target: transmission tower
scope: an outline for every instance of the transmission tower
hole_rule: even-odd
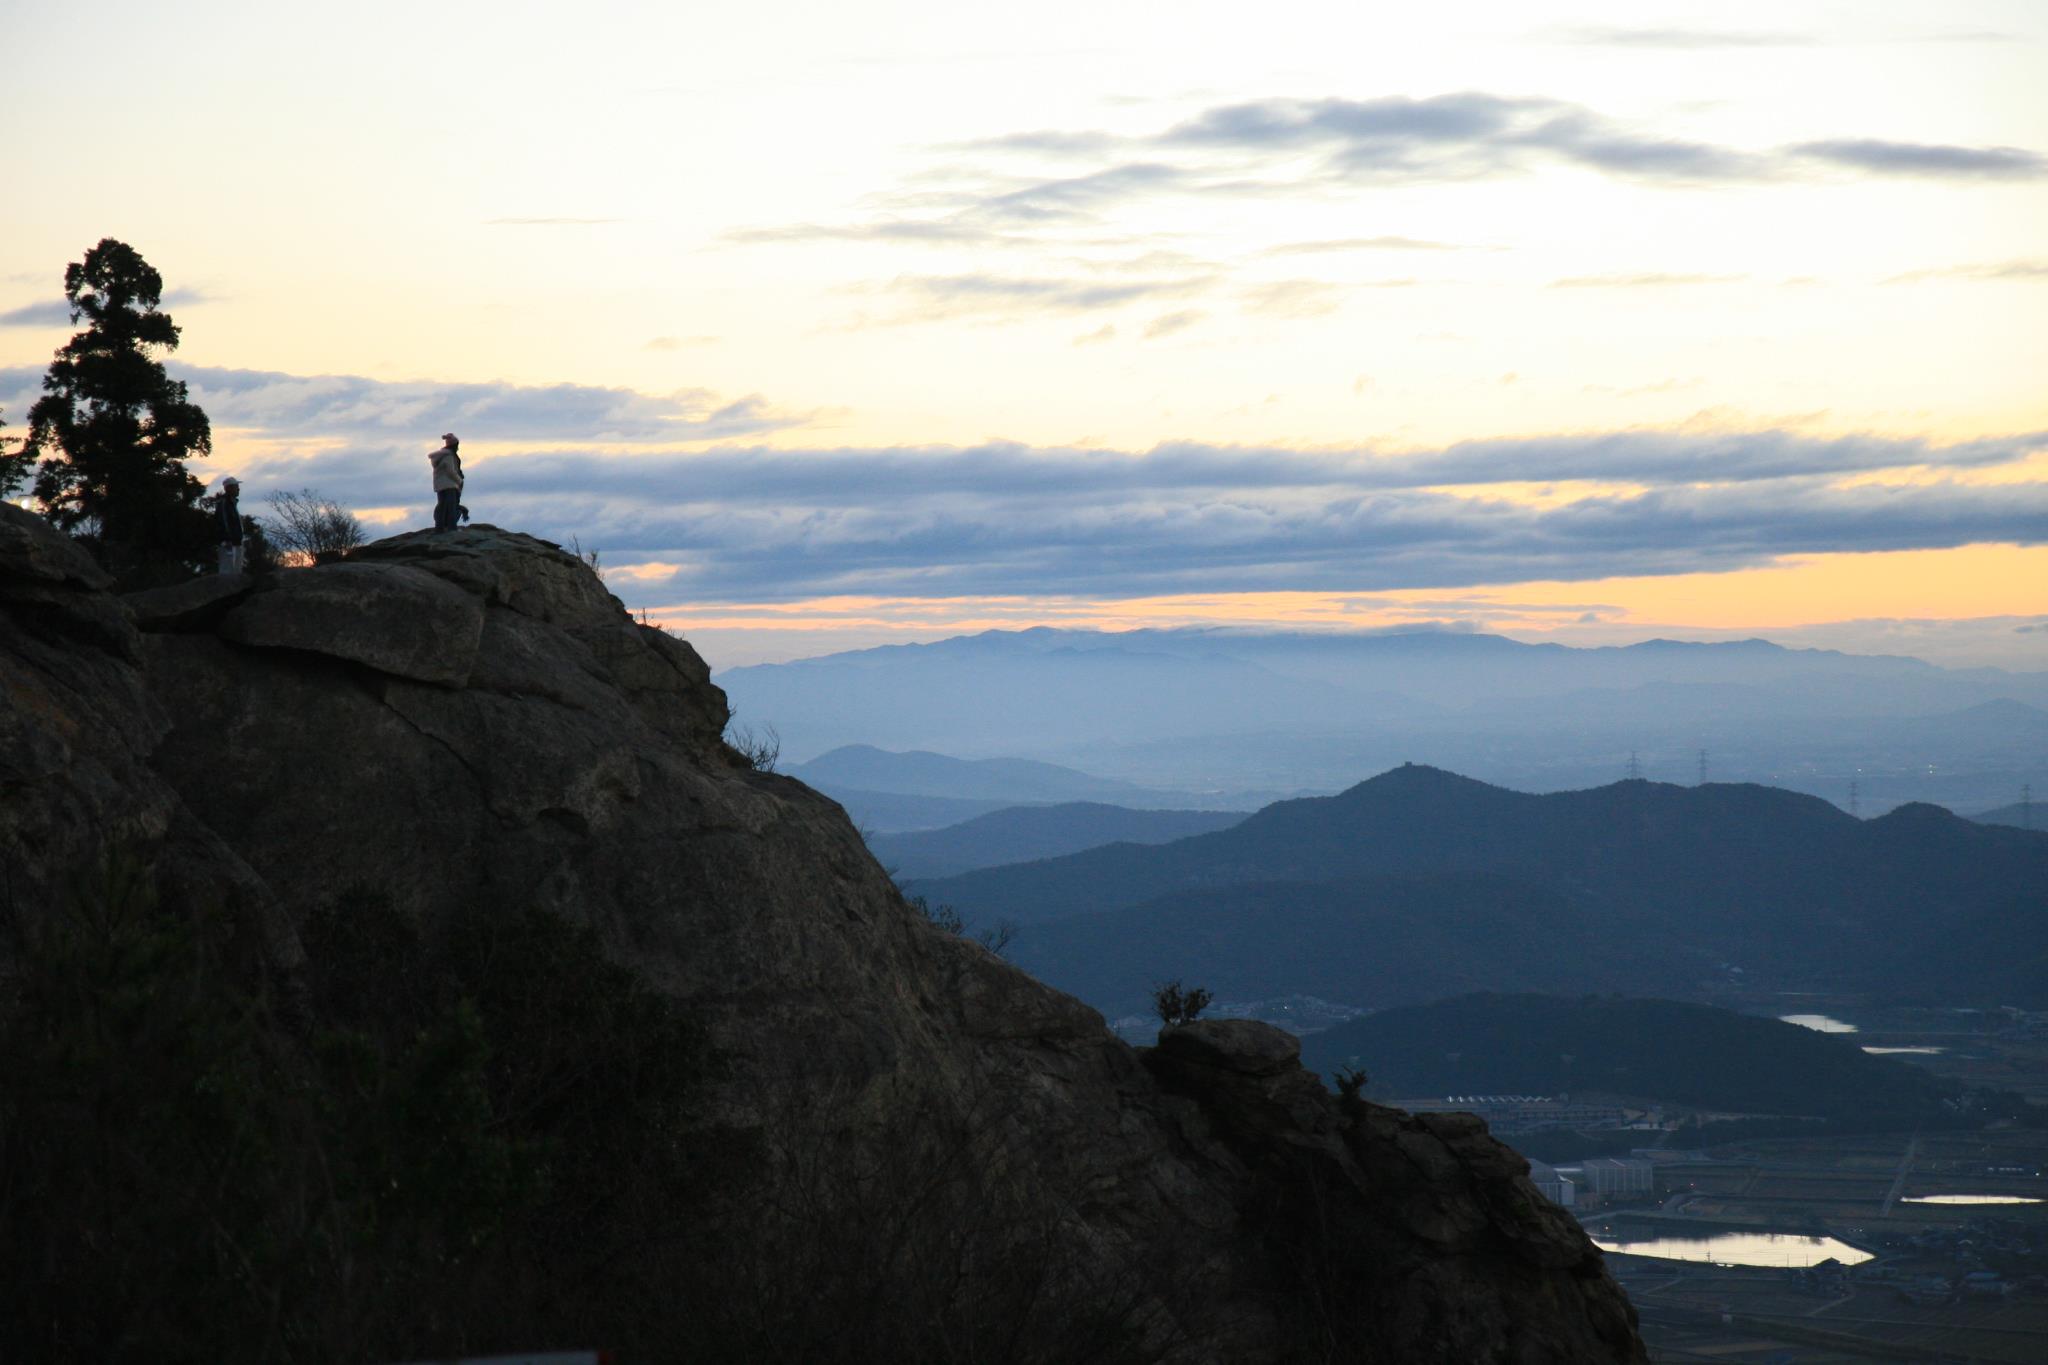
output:
[[[2031,783],[2023,784],[2022,799],[2020,805],[2021,827],[2030,830],[2034,829],[2032,813]]]
[[[1707,782],[1708,763],[1706,749],[1702,748],[1697,753],[1698,767],[1698,785],[1704,786]]]
[[[1860,817],[1859,784],[1856,780],[1852,780],[1849,791],[1849,813],[1854,817]]]
[[[1639,780],[1641,775],[1637,752],[1631,749],[1626,777],[1631,781]]]

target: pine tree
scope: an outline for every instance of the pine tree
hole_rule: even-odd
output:
[[[210,451],[210,427],[205,413],[189,400],[185,383],[171,379],[154,353],[176,350],[181,334],[169,315],[159,311],[163,279],[131,246],[108,237],[65,270],[65,294],[74,320],[89,324],[58,351],[44,379],[43,395],[30,410],[28,439],[20,460],[44,456],[34,479],[34,494],[51,521],[92,544],[119,575],[143,581],[203,563],[212,538],[209,519],[198,503],[203,487],[184,467],[185,458]]]

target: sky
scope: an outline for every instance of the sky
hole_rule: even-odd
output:
[[[130,242],[160,270],[185,341],[171,361],[215,425],[206,479],[238,473],[250,511],[271,491],[309,487],[350,504],[379,535],[430,524],[427,449],[460,432],[475,517],[594,552],[623,601],[689,636],[716,668],[995,627],[1188,625],[1481,629],[1570,643],[1740,636],[2048,670],[2048,63],[2048,8],[2029,0],[1389,5],[1152,3],[358,4],[345,10],[243,3],[0,4],[12,90],[0,113],[0,439],[16,438],[51,353],[69,334],[62,269],[105,235]]]

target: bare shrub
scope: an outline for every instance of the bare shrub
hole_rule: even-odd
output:
[[[746,766],[756,772],[773,773],[780,756],[780,738],[774,727],[765,725],[757,732],[752,727],[741,724],[736,719],[728,725],[725,741],[729,748],[744,761]]]
[[[964,922],[954,906],[943,902],[934,906],[922,894],[908,898],[908,904],[924,916],[936,927],[945,932],[958,935],[964,932]]]
[[[323,555],[343,555],[365,543],[366,537],[358,518],[340,503],[309,488],[270,494],[271,515],[262,522],[267,538],[281,564],[294,567],[311,564]]]
[[[1154,1008],[1164,1024],[1169,1027],[1194,1022],[1213,1000],[1212,992],[1200,987],[1184,988],[1178,978],[1155,987],[1153,995]]]

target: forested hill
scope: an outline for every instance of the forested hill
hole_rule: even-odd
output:
[[[1876,820],[1861,821],[1816,798],[1755,785],[1676,786],[1638,781],[1542,796],[1512,792],[1421,765],[1390,770],[1334,797],[1277,802],[1230,829],[1155,847],[1118,846],[915,884],[913,889],[983,922],[1005,917],[1022,923],[1087,914],[1230,886],[1481,873],[1547,890],[1607,920],[1638,948],[1681,942],[1694,957],[1779,976],[1842,971],[1867,980],[2035,999],[2048,982],[2048,835],[1966,821],[1932,805],[1908,805]],[[1559,953],[1601,952],[1602,944],[1560,943]]]
[[[1848,1121],[1918,1123],[1949,1113],[1942,1102],[1956,1087],[1907,1062],[1866,1054],[1850,1040],[1786,1023],[1697,1004],[1606,996],[1574,998],[1526,994],[1477,994],[1378,1013],[1303,1039],[1304,1062],[1325,1075],[1350,1064],[1365,1069],[1375,1098],[1404,1099],[1462,1094],[1546,1094],[1599,1092],[1750,1114],[1814,1116]]]

